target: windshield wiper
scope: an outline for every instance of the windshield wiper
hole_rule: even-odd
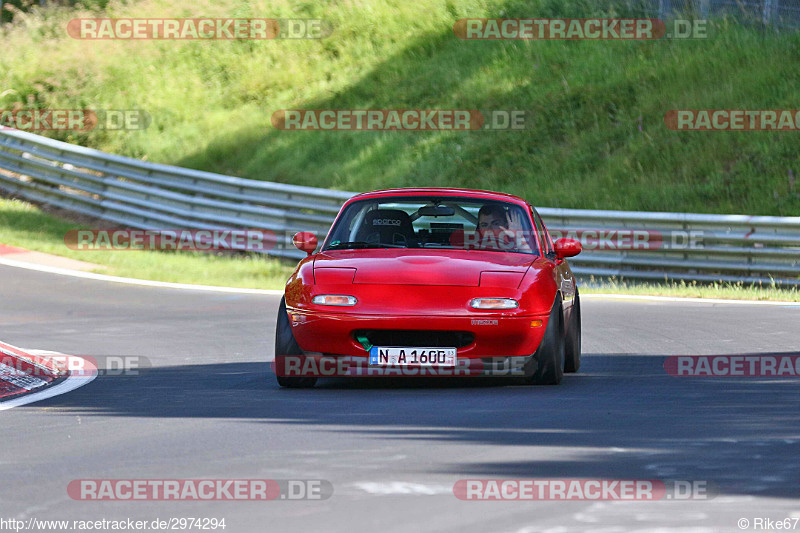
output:
[[[334,249],[369,249],[392,248],[406,248],[406,245],[401,245],[382,243],[371,243],[363,241],[352,241],[348,242],[341,242],[330,245],[327,249],[331,250]]]

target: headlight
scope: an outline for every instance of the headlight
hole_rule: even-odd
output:
[[[472,308],[479,309],[511,309],[518,308],[519,304],[516,300],[508,298],[476,298],[471,300],[470,305]]]
[[[356,304],[357,300],[354,296],[344,295],[318,295],[313,297],[312,302],[315,304],[337,306],[352,306]]]

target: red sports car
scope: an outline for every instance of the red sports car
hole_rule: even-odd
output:
[[[319,252],[314,254],[318,243],[313,233],[301,232],[294,236],[295,246],[308,253],[288,280],[277,318],[274,368],[281,387],[312,387],[320,376],[353,375],[504,375],[520,377],[526,383],[559,384],[564,372],[576,372],[580,364],[581,336],[580,303],[576,281],[565,259],[581,252],[580,242],[562,238],[554,243],[536,210],[521,198],[507,194],[477,190],[438,188],[379,190],[354,196],[344,204]]]

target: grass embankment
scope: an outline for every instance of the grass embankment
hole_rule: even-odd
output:
[[[69,18],[98,15],[69,8],[36,9],[3,29],[0,62],[0,107],[145,109],[154,119],[148,130],[137,132],[98,132],[64,135],[66,139],[116,153],[251,178],[358,191],[385,187],[430,185],[486,188],[519,194],[539,206],[586,208],[790,215],[800,213],[800,199],[794,179],[800,169],[796,132],[673,132],[663,125],[665,111],[682,108],[796,108],[800,71],[800,36],[794,33],[775,34],[722,21],[710,29],[709,39],[642,41],[464,41],[453,36],[453,23],[461,17],[587,17],[596,12],[596,1],[407,0],[343,2],[144,0],[128,3],[111,1],[102,15],[114,17],[182,17],[190,16],[323,18],[336,26],[332,36],[319,40],[219,41],[81,41],[66,36],[65,25]],[[275,110],[287,108],[426,108],[524,109],[532,112],[530,128],[522,132],[287,132],[273,129],[269,119]],[[617,11],[618,16],[636,16],[640,13]]]
[[[644,41],[461,41],[453,35],[453,23],[461,17],[585,17],[596,13],[595,2],[468,0],[310,2],[146,0],[109,3],[104,12],[38,6],[0,29],[0,107],[145,109],[154,120],[147,130],[52,134],[60,139],[134,157],[252,178],[357,191],[386,187],[429,185],[486,188],[519,194],[538,206],[785,215],[799,214],[797,132],[675,132],[664,127],[664,112],[681,108],[795,108],[800,71],[800,36],[789,32],[779,35],[722,21],[711,27],[709,39]],[[288,272],[284,265],[257,257],[247,259],[194,254],[72,252],[63,247],[63,232],[77,225],[55,220],[21,204],[4,202],[0,242],[108,265],[114,274],[162,280],[255,287],[281,286]],[[66,36],[65,27],[70,18],[91,17],[234,17],[323,18],[337,28],[329,38],[317,40],[225,41],[81,41]],[[286,132],[273,129],[269,120],[275,110],[289,108],[424,108],[524,109],[533,113],[525,132]],[[616,291],[750,298],[787,298],[785,294],[739,287],[615,286]],[[641,16],[619,10],[608,15]]]
[[[770,284],[756,285],[747,285],[739,283],[716,283],[708,284],[692,282],[641,283],[611,279],[591,280],[580,288],[582,294],[612,294],[635,295],[649,295],[686,298],[703,298],[737,300],[778,301],[800,302],[800,292],[795,288],[781,288]]]
[[[37,207],[25,202],[0,198],[0,243],[92,263],[105,267],[95,271],[104,274],[150,280],[208,285],[268,289],[282,289],[293,268],[287,263],[257,255],[220,255],[198,252],[114,251],[82,251],[69,249],[64,242],[65,233],[72,229],[85,229],[88,224],[67,221],[43,212]]]

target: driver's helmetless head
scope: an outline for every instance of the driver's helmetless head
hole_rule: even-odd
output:
[[[480,231],[494,229],[508,229],[508,220],[504,209],[500,205],[488,204],[480,208],[478,215],[478,224],[477,229]]]

